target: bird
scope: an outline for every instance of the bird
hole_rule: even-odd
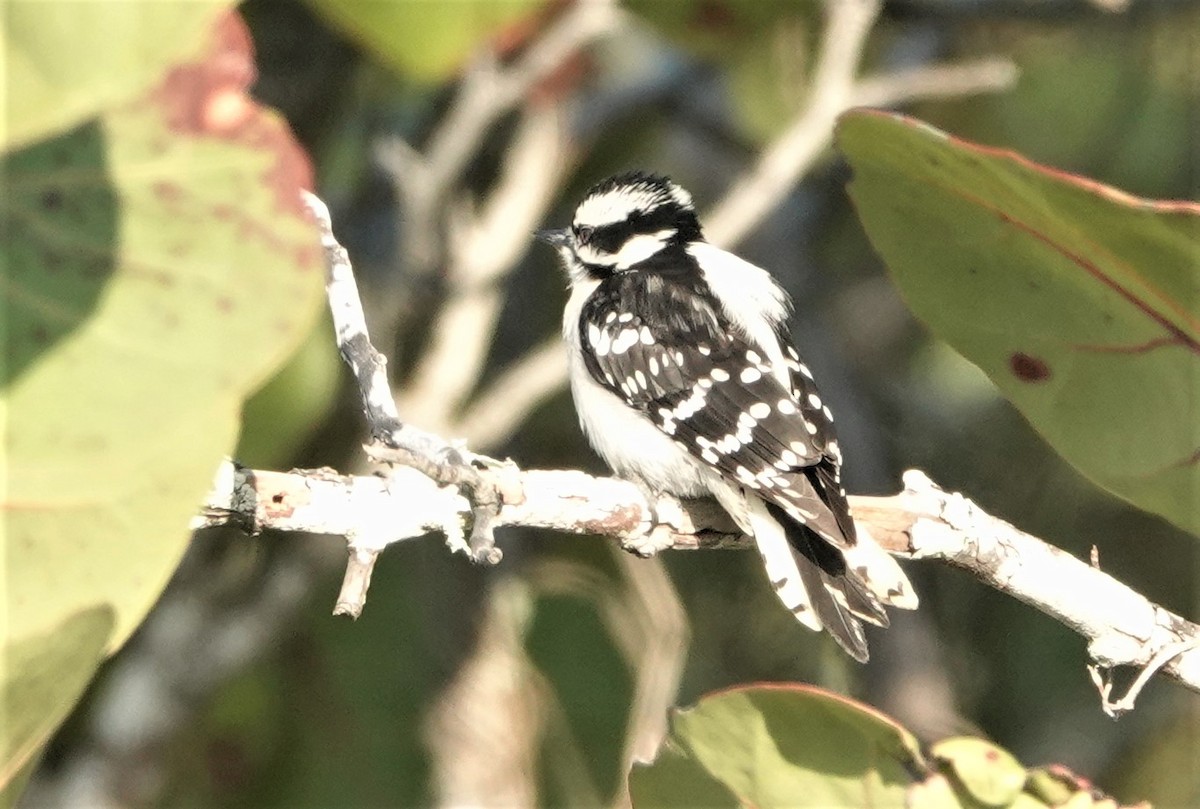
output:
[[[650,497],[714,498],[743,533],[753,538],[775,594],[800,623],[816,631],[826,630],[851,657],[865,663],[870,656],[862,622],[887,627],[886,606],[915,610],[919,601],[900,565],[852,520],[841,478],[842,454],[829,408],[792,341],[787,324],[792,300],[767,271],[706,241],[690,194],[666,176],[631,170],[594,184],[576,207],[570,227],[538,231],[535,236],[555,249],[567,273],[569,292],[561,329],[567,349],[570,387],[582,429],[592,447],[617,476],[634,482]]]

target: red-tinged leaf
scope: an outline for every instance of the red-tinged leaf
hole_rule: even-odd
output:
[[[866,230],[913,311],[940,337],[982,369],[1051,445],[1087,477],[1112,492],[1200,535],[1200,326],[1200,204],[1138,199],[1093,181],[1037,165],[1017,155],[956,139],[902,115],[863,110],[845,114],[838,127],[838,142],[855,172],[850,190]]]
[[[152,91],[68,133],[9,154],[0,168],[6,180],[5,208],[0,213],[0,286],[5,314],[6,363],[0,371],[0,410],[7,417],[4,491],[6,587],[5,661],[38,637],[43,659],[63,660],[62,688],[15,702],[14,690],[30,673],[13,664],[4,668],[3,772],[15,774],[79,693],[96,664],[94,650],[109,652],[124,641],[159,595],[189,541],[188,525],[221,457],[234,448],[243,399],[295,350],[317,314],[322,282],[318,239],[299,202],[299,190],[312,182],[308,161],[279,117],[255,104],[246,93],[254,71],[248,34],[240,18],[230,12],[213,26],[204,56],[171,68]],[[74,616],[107,610],[110,620],[86,633],[66,632]],[[34,727],[37,738],[10,735]],[[70,52],[68,38],[54,45]]]
[[[119,3],[5,2],[0,27],[0,52],[4,52],[5,82],[5,112],[0,128],[0,153],[64,131],[147,90],[170,65],[197,54],[204,45],[205,32],[224,9],[235,4],[230,0],[192,0],[172,3],[159,0],[123,0]]]

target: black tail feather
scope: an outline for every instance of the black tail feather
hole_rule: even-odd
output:
[[[866,662],[869,655],[865,635],[860,618],[881,626],[888,626],[887,614],[865,585],[848,571],[841,553],[789,516],[783,509],[768,503],[768,512],[783,525],[804,585],[817,615],[826,629],[846,652],[860,662]]]

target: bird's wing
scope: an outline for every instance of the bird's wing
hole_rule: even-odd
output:
[[[854,528],[839,481],[840,456],[829,413],[789,340],[780,334],[784,372],[773,365],[766,350],[740,333],[712,303],[697,295],[668,295],[669,288],[653,296],[622,297],[597,295],[586,304],[579,328],[585,363],[594,380],[640,411],[688,453],[712,467],[735,484],[755,490],[765,501],[775,504],[837,548],[854,545]],[[654,312],[644,309],[652,298]]]

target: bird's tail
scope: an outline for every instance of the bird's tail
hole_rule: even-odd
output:
[[[841,551],[822,540],[780,508],[756,498],[748,498],[748,517],[771,584],[779,598],[801,623],[815,630],[826,629],[850,655],[860,662],[867,662],[868,650],[862,620],[886,627],[889,619],[881,604],[894,602],[880,598],[870,580],[849,564]],[[903,580],[904,591],[915,608],[915,596],[898,566],[888,556],[891,566],[885,566],[887,583],[882,589],[896,589],[899,583],[892,581],[892,566]],[[867,551],[866,555],[874,568],[882,564]],[[868,537],[863,537],[859,544],[875,543]],[[887,554],[876,546],[879,554]]]
[[[864,583],[880,603],[901,609],[916,610],[919,605],[918,596],[897,561],[875,541],[862,525],[858,524],[856,528],[857,540],[854,546],[841,550],[847,568],[852,575]]]

